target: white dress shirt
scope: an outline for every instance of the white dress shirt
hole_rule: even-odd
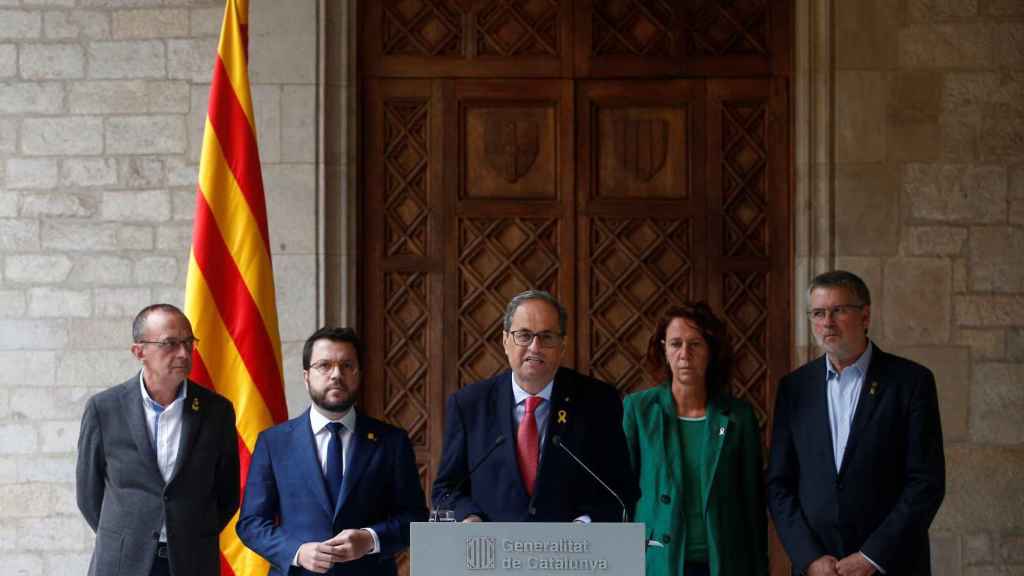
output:
[[[330,432],[326,425],[332,421],[321,413],[314,406],[309,409],[311,430],[312,430],[322,473],[326,473],[327,456],[330,438]],[[337,422],[341,423],[343,427],[339,434],[342,445],[342,463],[343,475],[347,474],[350,457],[350,446],[357,419],[355,407],[346,412]],[[373,546],[367,554],[379,553],[380,547],[378,535],[372,528],[366,527],[362,529],[367,531],[372,536]],[[298,550],[296,552],[291,565],[298,566]]]
[[[153,400],[146,388],[141,370],[139,380],[148,436],[155,453],[158,467],[165,483],[169,482],[173,474],[178,459],[181,435],[183,406],[187,391],[187,380],[183,381],[179,388],[178,396],[166,407]],[[162,544],[167,542],[166,521],[161,526],[159,540]]]

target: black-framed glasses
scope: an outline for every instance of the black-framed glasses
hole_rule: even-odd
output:
[[[358,371],[358,365],[354,362],[349,360],[341,361],[321,360],[310,365],[309,369],[317,372],[322,375],[329,375],[336,367],[342,372],[354,372]]]
[[[562,341],[563,335],[551,331],[535,332],[527,330],[517,330],[509,332],[512,337],[513,342],[517,345],[523,347],[529,346],[536,337],[541,348],[553,348],[558,346]]]
[[[838,320],[846,318],[851,312],[863,310],[865,305],[861,304],[842,304],[824,308],[811,308],[807,313],[809,318],[815,322],[825,322],[829,316]]]
[[[198,338],[190,337],[192,338],[178,339],[168,339],[156,341],[152,340],[139,340],[135,343],[144,344],[152,344],[165,351],[174,350],[183,345],[188,350],[192,350],[199,341]]]

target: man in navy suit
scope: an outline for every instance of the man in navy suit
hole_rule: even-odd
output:
[[[313,405],[300,416],[260,433],[252,456],[237,532],[246,545],[272,563],[270,574],[396,575],[394,555],[409,546],[409,523],[426,519],[425,502],[409,438],[404,431],[357,412],[353,406],[360,387],[359,339],[352,329],[323,327],[308,338],[303,349],[304,380]]]
[[[870,294],[865,283],[851,272],[835,271],[816,276],[809,287],[810,317],[815,338],[826,354],[783,378],[777,394],[768,476],[769,506],[780,538],[791,559],[794,574],[857,576],[881,573],[891,576],[931,574],[928,529],[944,497],[945,475],[942,437],[934,376],[926,367],[879,350],[866,336],[870,321]]]
[[[446,404],[443,454],[433,489],[434,508],[454,509],[456,518],[465,521],[622,521],[624,507],[631,511],[640,493],[631,472],[622,425],[622,403],[612,386],[559,366],[564,352],[567,315],[563,306],[546,291],[528,291],[515,296],[507,306],[504,319],[503,344],[511,370],[466,387],[450,396]],[[604,487],[568,455],[570,450],[608,486]]]

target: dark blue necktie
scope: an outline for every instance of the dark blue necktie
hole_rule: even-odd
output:
[[[325,469],[325,478],[332,508],[336,508],[341,488],[343,477],[343,454],[342,443],[340,435],[344,429],[344,425],[339,422],[330,422],[326,426],[330,434],[327,450],[326,464]]]

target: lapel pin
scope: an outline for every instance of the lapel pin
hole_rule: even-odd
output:
[[[563,409],[564,410],[559,410],[557,417],[557,421],[558,423],[563,424],[567,422],[567,411]]]
[[[191,406],[192,411],[197,412],[199,411],[199,399],[195,396],[192,401]]]
[[[869,394],[873,396],[877,394],[878,387],[878,383],[874,381],[870,384],[869,390]]]
[[[719,436],[723,436],[725,435],[726,427],[722,426],[719,430]]]
[[[367,435],[367,439],[372,442],[376,442],[377,438],[377,436],[372,432],[368,432]]]

